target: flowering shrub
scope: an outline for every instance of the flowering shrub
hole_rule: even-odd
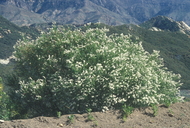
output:
[[[51,113],[58,111],[64,114],[66,113],[85,112],[86,109],[90,108],[94,111],[106,110],[114,108],[120,107],[124,104],[135,107],[147,106],[153,104],[159,104],[172,103],[180,100],[179,92],[180,80],[180,75],[167,71],[163,64],[163,60],[159,56],[159,52],[155,51],[151,54],[144,50],[141,43],[133,42],[130,40],[130,36],[113,34],[114,35],[106,36],[107,29],[92,29],[90,28],[85,31],[77,30],[72,31],[63,29],[53,28],[47,33],[41,35],[37,40],[21,40],[14,46],[15,50],[14,54],[17,64],[17,69],[19,70],[20,88],[14,91],[21,96],[21,99],[24,105],[28,106],[29,110],[40,114]]]

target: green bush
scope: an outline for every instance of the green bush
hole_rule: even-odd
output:
[[[163,64],[163,60],[159,56],[159,52],[155,51],[151,54],[145,51],[140,43],[134,42],[131,41],[130,36],[113,34],[109,36],[106,35],[107,29],[88,29],[84,31],[79,30],[69,30],[53,28],[47,33],[42,35],[35,40],[20,40],[14,47],[17,66],[16,67],[18,74],[20,87],[15,90],[15,94],[20,95],[20,99],[22,103],[34,116],[41,115],[52,115],[59,111],[63,114],[70,113],[81,113],[90,108],[94,111],[99,111],[117,108],[121,108],[123,104],[135,107],[147,106],[151,104],[157,104],[172,103],[180,100],[179,92],[180,80],[180,75],[167,71]]]
[[[2,78],[0,78],[0,119],[8,120],[9,118],[9,113],[7,107],[9,98],[8,97],[4,91],[3,90]]]
[[[6,108],[8,103],[7,102],[8,97],[7,97],[6,93],[5,93],[2,91],[0,91],[0,119],[7,120],[9,119],[9,113],[7,108]]]
[[[0,119],[7,120],[13,119],[18,113],[15,111],[15,107],[13,103],[12,105],[12,103],[9,96],[7,95],[9,94],[5,94],[7,93],[3,91],[3,82],[1,76],[0,78]]]

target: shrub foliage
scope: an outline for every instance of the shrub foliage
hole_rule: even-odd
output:
[[[3,81],[1,77],[0,78],[0,119],[6,120],[13,119],[14,119],[15,116],[19,114],[18,113],[16,110],[16,108],[14,104],[6,92],[4,92],[3,87]]]
[[[23,106],[23,108],[27,108],[27,112],[31,112],[33,116],[42,114],[45,115],[51,115],[59,110],[62,114],[71,113],[80,113],[85,112],[89,107],[93,111],[98,111],[119,108],[124,104],[128,106],[137,107],[147,106],[153,104],[159,104],[172,103],[180,100],[179,92],[180,80],[180,75],[167,71],[163,64],[163,60],[159,57],[159,52],[155,51],[151,54],[145,51],[140,43],[131,40],[129,36],[121,34],[106,35],[107,29],[90,28],[84,31],[79,30],[71,30],[59,29],[54,27],[50,29],[50,31],[42,35],[35,40],[20,40],[14,47],[15,50],[14,55],[16,59],[17,66],[16,67],[19,79],[19,88],[15,89],[15,95],[20,96],[19,100]]]

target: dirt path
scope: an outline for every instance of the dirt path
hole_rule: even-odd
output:
[[[88,121],[88,115],[86,114],[74,114],[74,117],[71,121],[67,118],[72,115],[64,115],[59,118],[53,117],[43,117],[43,116],[30,119],[20,120],[5,121],[4,123],[0,123],[0,128],[62,128],[60,127],[67,128],[89,128],[93,127],[100,128],[190,128],[190,102],[182,102],[184,103],[179,103],[173,104],[168,108],[164,107],[163,105],[159,105],[158,114],[157,116],[153,117],[153,112],[151,108],[137,109],[129,116],[125,122],[123,121],[121,117],[121,113],[118,111],[108,111],[104,113],[102,112],[96,112],[92,113],[92,115],[94,119],[93,121]],[[182,90],[181,93],[182,95],[190,98],[190,90]]]
[[[87,114],[75,114],[73,119],[73,123],[69,123],[68,116],[71,116],[69,115],[64,115],[59,118],[51,117],[42,117],[44,116],[34,118],[32,119],[21,120],[5,121],[6,122],[0,124],[0,128],[57,128],[61,127],[68,128],[89,128],[93,127],[102,128],[190,128],[190,102],[185,102],[183,103],[179,103],[173,104],[168,108],[166,108],[160,105],[158,110],[158,114],[155,118],[152,113],[153,113],[152,109],[150,108],[141,109],[141,110],[137,109],[129,116],[125,122],[120,118],[121,114],[117,111],[109,111],[105,113],[101,112],[97,112],[93,113],[92,114],[95,120],[93,121],[87,121]]]

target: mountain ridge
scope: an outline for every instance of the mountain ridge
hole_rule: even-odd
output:
[[[145,23],[140,24],[141,27],[155,31],[165,30],[173,32],[181,32],[185,34],[190,35],[190,27],[183,21],[174,21],[173,19],[163,16],[156,16],[158,17],[154,17],[149,20],[144,22]]]
[[[50,22],[56,22],[66,24],[82,24],[90,22],[99,22],[104,23],[109,25],[134,24],[139,24],[153,17],[160,15],[166,16],[171,18],[177,21],[183,21],[190,25],[190,8],[189,10],[190,2],[187,0],[180,0],[182,1],[174,0],[167,0],[169,1],[161,0],[130,0],[63,0],[65,1],[59,0],[10,0],[4,0],[0,1],[0,5],[5,7],[3,8],[8,8],[7,5],[11,5],[19,9],[23,9],[29,12],[34,17],[32,21],[35,22],[35,16],[37,21],[41,23]],[[1,13],[3,9],[0,7],[0,14],[11,21],[19,25],[23,25],[23,23],[15,22],[20,18],[21,21],[22,19],[26,20],[27,25],[27,18],[22,14],[16,19],[12,19],[11,16],[8,17],[6,12]],[[28,24],[31,24],[31,20]]]
[[[2,16],[15,24],[25,26],[29,26],[30,24],[39,23],[44,23],[46,22],[39,14],[30,12],[31,11],[25,10],[26,9],[16,7],[12,5],[7,5],[5,6],[0,4],[0,15],[2,15]],[[11,11],[10,9],[11,7]]]

